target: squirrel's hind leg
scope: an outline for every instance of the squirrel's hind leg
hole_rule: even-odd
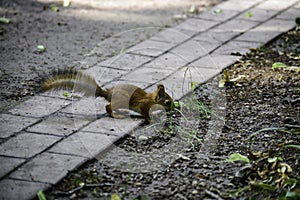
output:
[[[114,118],[118,118],[120,119],[125,118],[127,117],[123,114],[127,113],[128,113],[128,112],[124,110],[124,111],[115,110],[115,113],[113,113],[113,111],[111,107],[111,104],[107,104],[109,105],[106,105],[106,112],[108,113],[110,117]]]

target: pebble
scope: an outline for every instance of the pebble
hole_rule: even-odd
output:
[[[143,141],[144,140],[148,140],[150,138],[146,137],[148,136],[142,135],[138,137],[138,140]]]

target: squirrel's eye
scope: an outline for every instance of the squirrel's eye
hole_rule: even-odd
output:
[[[167,100],[166,99],[165,103],[168,107],[169,106],[171,105],[171,101]]]

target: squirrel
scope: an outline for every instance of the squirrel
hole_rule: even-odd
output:
[[[73,89],[73,91],[83,93],[84,96],[89,97],[104,97],[109,103],[106,107],[106,111],[111,117],[116,118],[124,118],[123,112],[120,110],[131,110],[141,114],[144,119],[149,122],[150,120],[150,114],[151,110],[157,106],[162,106],[168,113],[174,105],[173,99],[165,91],[164,85],[160,84],[157,86],[157,90],[151,93],[147,93],[142,89],[134,85],[128,84],[117,85],[111,88],[107,89],[102,89],[97,83],[95,79],[91,76],[80,71],[76,70],[62,70],[45,79],[42,86],[45,91],[54,90]]]

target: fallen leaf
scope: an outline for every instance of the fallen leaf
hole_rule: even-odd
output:
[[[67,7],[70,6],[70,0],[64,0],[63,3],[63,7]]]
[[[0,17],[0,22],[3,23],[7,24],[10,23],[10,19],[4,17]]]
[[[272,69],[274,70],[278,68],[286,68],[287,66],[283,63],[279,62],[275,62],[274,64],[273,62]]]
[[[221,9],[217,9],[212,12],[215,14],[222,14],[223,12],[223,10]]]
[[[251,161],[247,158],[248,157],[242,155],[238,153],[234,153],[229,156],[229,159],[226,160],[226,162],[231,162],[240,161],[244,161],[248,163],[249,162]]]

